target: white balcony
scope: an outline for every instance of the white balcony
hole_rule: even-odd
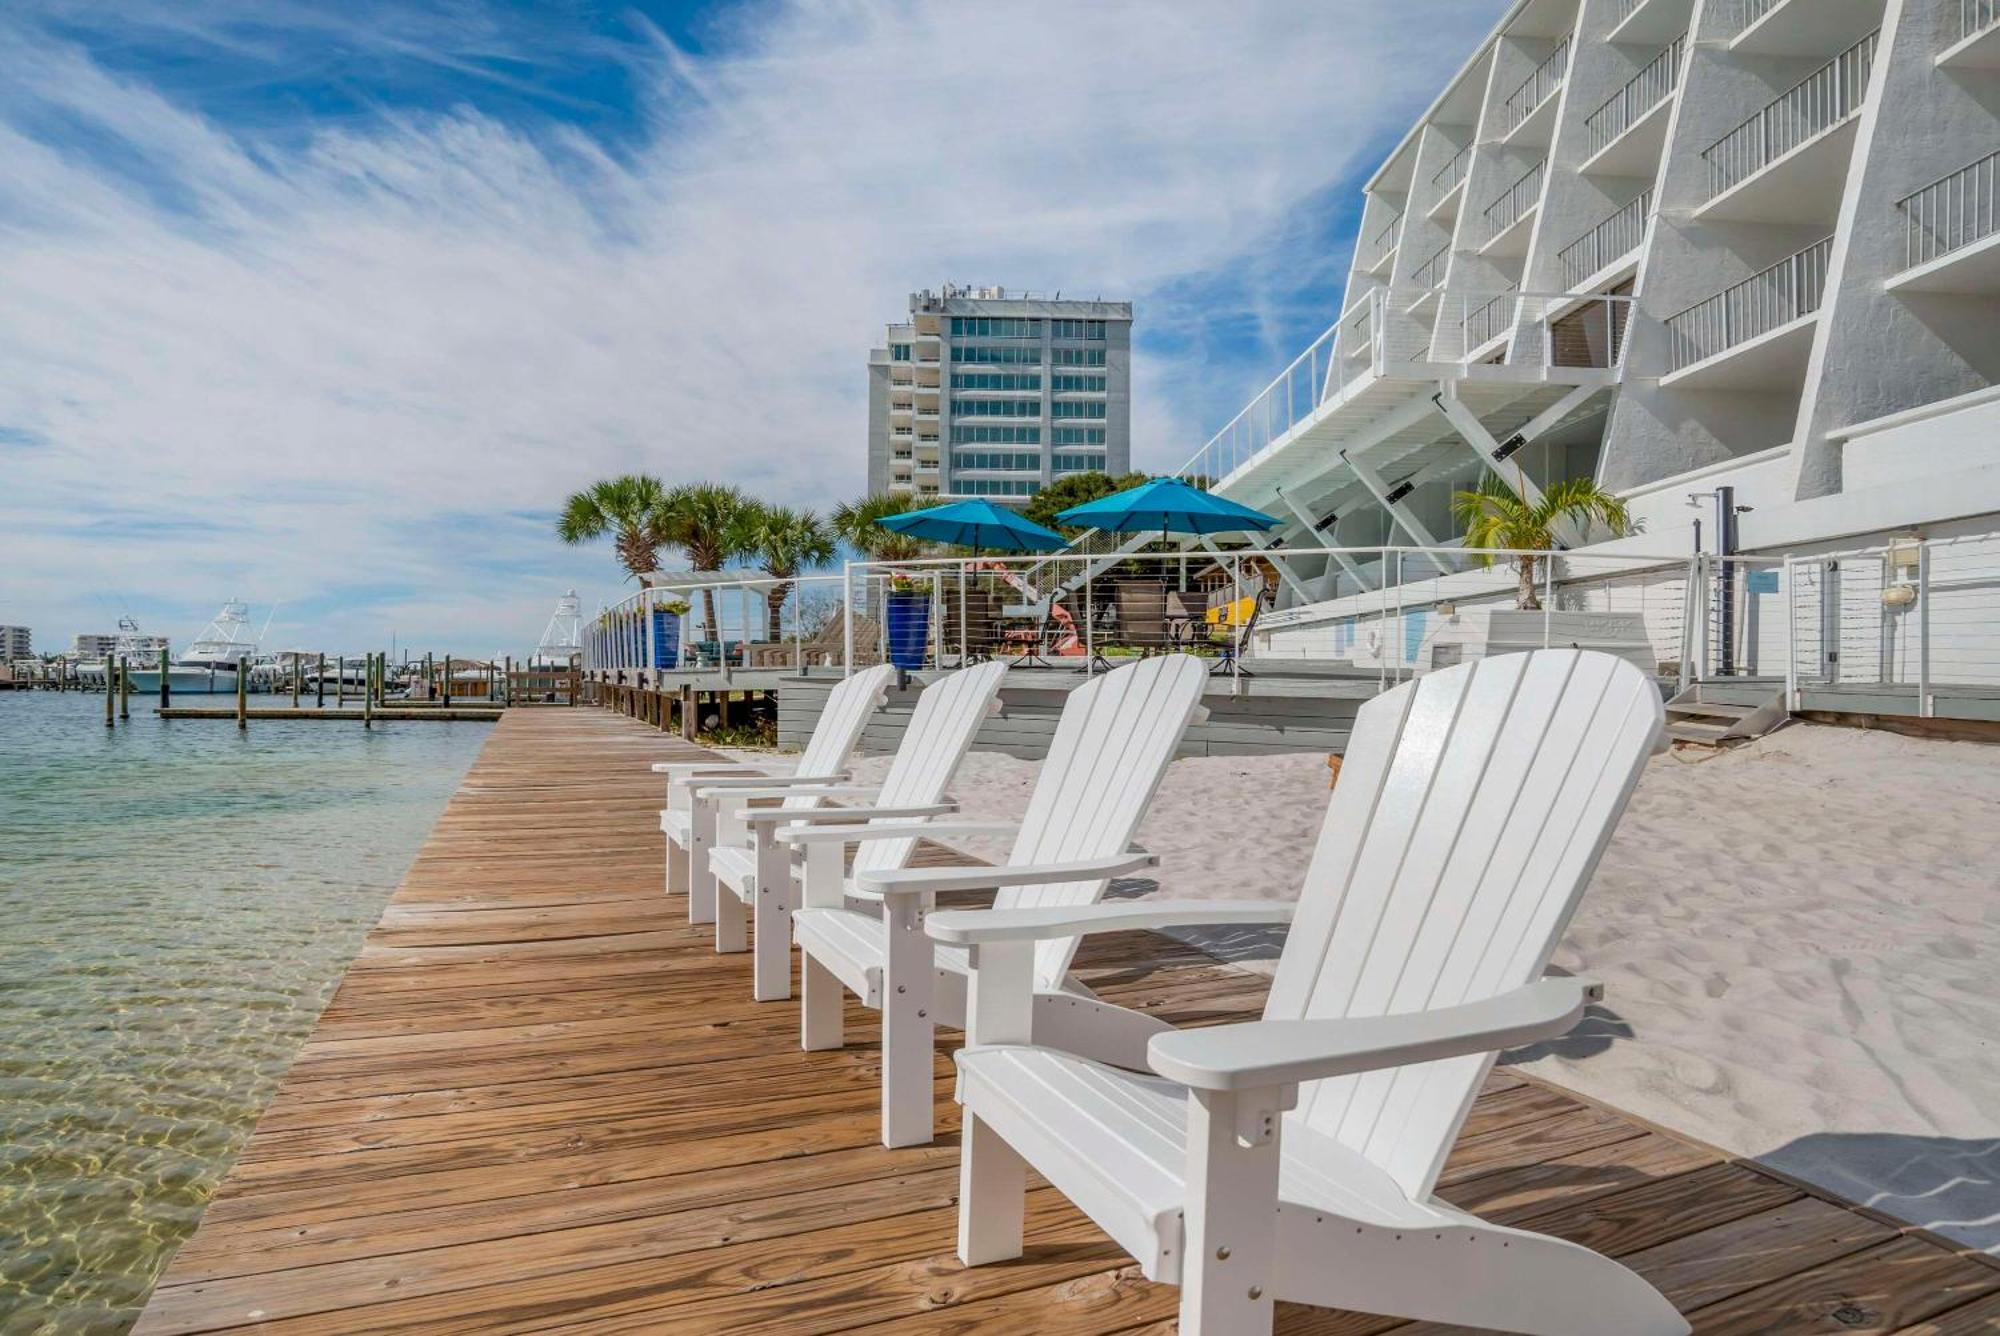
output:
[[[1662,388],[1777,391],[1795,386],[1804,374],[1824,293],[1834,240],[1830,236],[1666,320],[1672,369],[1659,381]]]
[[[1615,94],[1585,118],[1593,151],[1580,170],[1586,175],[1655,176],[1666,137],[1672,98],[1678,87],[1684,64],[1687,37],[1685,33],[1669,44]]]
[[[1897,205],[1905,218],[1906,242],[1905,269],[1886,282],[1889,291],[1979,295],[2000,294],[2000,153],[1992,154],[1901,200]]]
[[[1552,135],[1556,95],[1565,83],[1573,40],[1565,35],[1554,49],[1518,86],[1495,112],[1500,141],[1508,145],[1534,145],[1546,147]]]
[[[1692,14],[1693,0],[1619,0],[1626,10],[1606,39],[1613,43],[1651,46],[1664,42],[1687,30]]]
[[[1357,249],[1356,266],[1363,274],[1377,277],[1385,275],[1392,269],[1398,246],[1398,241],[1403,215],[1400,211],[1375,231],[1367,243]]]
[[[1448,228],[1454,225],[1459,215],[1466,186],[1462,176],[1447,188],[1447,192],[1426,211],[1426,217],[1433,222]]]
[[[1868,89],[1878,38],[1872,33],[1797,84],[1702,153],[1709,168],[1710,199],[1694,212],[1697,219],[1766,222],[1831,222],[1839,202],[1853,148],[1856,119]]]
[[[2000,0],[1955,0],[1958,8],[1955,36],[1937,59],[1938,66],[1956,69],[2000,69]]]
[[[1736,53],[1788,57],[1823,57],[1848,48],[1881,24],[1884,0],[1778,0],[1746,26],[1729,42],[1729,50]]]
[[[1573,287],[1580,290],[1596,286],[1608,272],[1626,263],[1643,244],[1652,206],[1652,191],[1648,188],[1558,253]]]

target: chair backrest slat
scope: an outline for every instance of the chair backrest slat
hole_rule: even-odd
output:
[[[1569,649],[1490,658],[1425,676],[1363,707],[1265,1011],[1270,1019],[1377,1016],[1480,1001],[1539,978],[1660,735],[1663,712],[1659,689],[1644,673],[1612,656]],[[1494,1055],[1485,1054],[1311,1083],[1301,1090],[1296,1117],[1370,1157],[1415,1196],[1427,1196]]]
[[[1008,667],[998,660],[956,671],[926,687],[919,696],[905,732],[874,803],[884,807],[924,806],[938,802],[965,756],[980,725],[988,715]],[[858,845],[853,866],[855,872],[904,868],[914,851],[918,837],[907,838],[865,841]],[[870,824],[908,824],[923,818],[886,818]]]
[[[894,672],[892,664],[865,668],[840,681],[830,692],[799,762],[797,773],[806,776],[834,774],[846,768],[870,717],[882,704]],[[788,809],[815,809],[823,799],[803,791],[785,799],[782,805]]]
[[[1008,862],[1015,864],[1066,862],[1115,855],[1128,849],[1198,705],[1208,672],[1203,661],[1187,654],[1149,658],[1094,678],[1068,694]],[[1108,879],[1007,888],[995,898],[996,907],[1058,907],[1093,903],[1104,893]],[[1076,950],[1076,938],[1063,938],[1037,944],[1035,971],[1038,986],[1051,989],[1060,983]]]

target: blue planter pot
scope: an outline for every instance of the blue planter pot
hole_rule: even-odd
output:
[[[680,655],[681,618],[667,611],[655,609],[652,614],[654,622],[654,670],[661,671],[677,668]]]
[[[926,665],[931,604],[930,595],[925,592],[889,592],[886,601],[886,625],[889,659],[894,666],[905,671],[918,671]]]

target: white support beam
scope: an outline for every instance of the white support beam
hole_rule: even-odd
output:
[[[1434,402],[1484,467],[1530,505],[1540,506],[1544,494],[1518,464],[1510,476],[1498,455],[1501,446],[1471,409],[1447,390],[1434,397]],[[1529,421],[1515,434],[1522,448],[1549,430],[1603,387],[1590,385],[1576,387],[1548,409]],[[1583,545],[1584,536],[1575,524],[1566,518],[1558,518],[1554,527],[1560,542],[1568,548]]]
[[[1437,539],[1399,500],[1393,502],[1389,496],[1390,489],[1372,468],[1352,458],[1347,451],[1342,450],[1341,456],[1369,492],[1419,544],[1427,548],[1448,546]],[[1441,574],[1454,574],[1453,569],[1433,552],[1425,552],[1426,556]]]
[[[1342,448],[1343,453],[1362,453],[1419,424],[1437,409],[1429,397],[1419,393],[1362,431]],[[1342,462],[1338,456],[1333,462],[1301,479],[1285,484],[1286,489],[1296,494],[1305,494],[1312,485],[1341,470]],[[1445,389],[1445,383],[1439,382],[1439,389]]]
[[[1344,553],[1335,551],[1323,577],[1323,586],[1320,599],[1331,598],[1334,593],[1333,567],[1335,563],[1357,582],[1360,589],[1365,592],[1372,589],[1358,565]],[[1309,539],[1317,543],[1321,542],[1317,519],[1283,488],[1277,488],[1277,495],[1303,526]],[[1335,542],[1327,541],[1322,544],[1331,547],[1338,546]]]
[[[1247,537],[1255,550],[1269,561],[1283,582],[1306,604],[1317,600],[1290,569],[1290,561],[1283,555],[1281,549],[1274,550],[1268,546],[1269,540],[1262,535],[1253,533]],[[1220,548],[1210,535],[1203,534],[1199,539],[1200,545],[1219,557],[1239,555]]]

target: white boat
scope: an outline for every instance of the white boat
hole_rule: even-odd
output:
[[[526,666],[541,670],[567,669],[572,665],[573,657],[582,650],[580,599],[573,588],[561,597],[534,653]]]
[[[128,615],[118,618],[119,633],[109,659],[78,661],[74,664],[75,680],[86,689],[101,689],[105,686],[107,662],[115,662],[133,670],[134,689],[139,691],[138,678],[141,667],[155,669],[152,680],[157,681],[157,666],[161,652],[169,649],[168,637],[142,634],[136,621]]]
[[[256,662],[257,641],[248,635],[247,604],[231,599],[223,607],[183,653],[169,664],[168,683],[172,694],[234,694],[238,662],[249,664],[249,692],[270,692],[277,677],[274,666]],[[158,692],[161,675],[157,666],[147,668],[134,665],[131,675],[134,692]]]

